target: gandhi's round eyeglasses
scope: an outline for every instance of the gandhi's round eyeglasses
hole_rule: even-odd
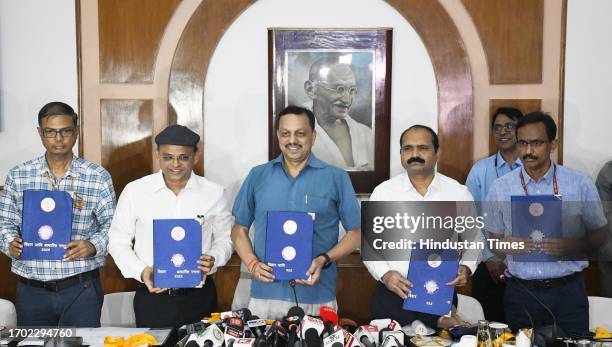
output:
[[[357,90],[355,86],[348,86],[340,84],[333,87],[328,86],[325,84],[320,82],[316,82],[316,85],[323,87],[323,88],[331,91],[336,93],[340,95],[344,95],[347,91],[350,96],[354,96],[355,95]]]

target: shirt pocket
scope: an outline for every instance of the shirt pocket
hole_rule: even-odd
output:
[[[324,197],[320,197],[311,195],[307,195],[306,206],[307,212],[313,212],[317,215],[327,215],[331,214],[335,210],[332,199]],[[316,215],[315,218],[316,221]]]

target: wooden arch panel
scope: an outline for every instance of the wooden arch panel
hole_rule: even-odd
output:
[[[160,42],[167,24],[181,0],[156,0],[153,7],[150,0],[98,0],[99,34],[100,83],[152,83],[154,78],[154,67]]]

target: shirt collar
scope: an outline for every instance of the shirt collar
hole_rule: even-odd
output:
[[[309,166],[313,168],[324,168],[324,163],[320,160],[311,152],[307,160],[306,165],[307,166]],[[281,154],[271,161],[272,162],[270,163],[283,165],[284,161],[284,158],[282,152]]]
[[[550,164],[549,168],[545,174],[540,179],[540,181],[551,181],[553,177],[554,173],[554,169],[556,165],[556,164],[551,161],[550,160]],[[521,166],[521,172],[522,172],[525,179],[525,183],[528,184],[531,182],[537,183],[537,182],[533,180],[529,174],[528,174],[523,166],[522,168]]]
[[[73,152],[71,163],[63,177],[70,177],[79,178],[79,159]],[[39,173],[43,176],[54,177],[53,174],[48,166],[45,155],[42,155],[39,159]]]
[[[156,176],[154,180],[154,183],[152,187],[154,192],[156,192],[163,189],[169,189],[166,184],[164,179],[162,170],[160,169],[156,174]],[[198,184],[197,180],[195,178],[195,173],[192,171],[189,179],[183,190],[191,190],[195,188]]]
[[[496,155],[496,160],[497,164],[496,168],[499,169],[501,169],[504,165],[508,166],[508,164],[504,159],[501,153],[501,151],[498,151]],[[522,162],[518,156],[517,158],[510,168],[510,169],[515,168],[519,166],[522,166]]]
[[[432,188],[435,190],[440,188],[440,180],[438,176],[440,176],[435,171],[434,176],[434,177],[431,182],[427,189],[428,194],[430,192]],[[404,187],[407,187],[407,191],[412,191],[412,190],[416,191],[409,177],[408,173],[406,173],[403,177]]]

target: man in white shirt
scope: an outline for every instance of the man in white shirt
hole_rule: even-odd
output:
[[[203,219],[202,236],[203,254],[198,262],[198,266],[203,275],[210,275],[229,260],[232,250],[230,235],[232,219],[224,193],[224,188],[192,172],[198,160],[197,147],[200,136],[182,125],[171,125],[155,137],[157,148],[155,155],[159,161],[160,171],[127,184],[120,196],[109,234],[109,251],[124,277],[135,279],[140,282],[134,300],[134,306],[137,326],[156,327],[179,326],[201,320],[206,315],[210,314],[217,307],[217,295],[212,276],[207,276],[202,288],[185,289],[167,288],[155,288],[153,283],[153,219],[173,219],[196,218]]]
[[[453,179],[436,172],[435,168],[438,158],[439,139],[437,135],[431,128],[421,125],[414,125],[403,132],[400,141],[401,164],[407,172],[396,176],[378,185],[371,194],[370,201],[474,201],[468,189]],[[374,278],[379,282],[371,300],[372,318],[391,318],[403,325],[409,324],[417,318],[430,327],[450,327],[459,323],[455,317],[441,317],[424,313],[408,311],[402,309],[403,302],[411,292],[412,283],[407,279],[409,261],[364,261],[365,265]],[[463,252],[456,278],[446,285],[461,286],[466,284],[469,276],[473,273],[476,268],[481,250],[471,249]],[[461,239],[477,242],[482,242],[484,238],[477,229],[467,229],[460,235]],[[456,294],[453,302],[456,307]]]

